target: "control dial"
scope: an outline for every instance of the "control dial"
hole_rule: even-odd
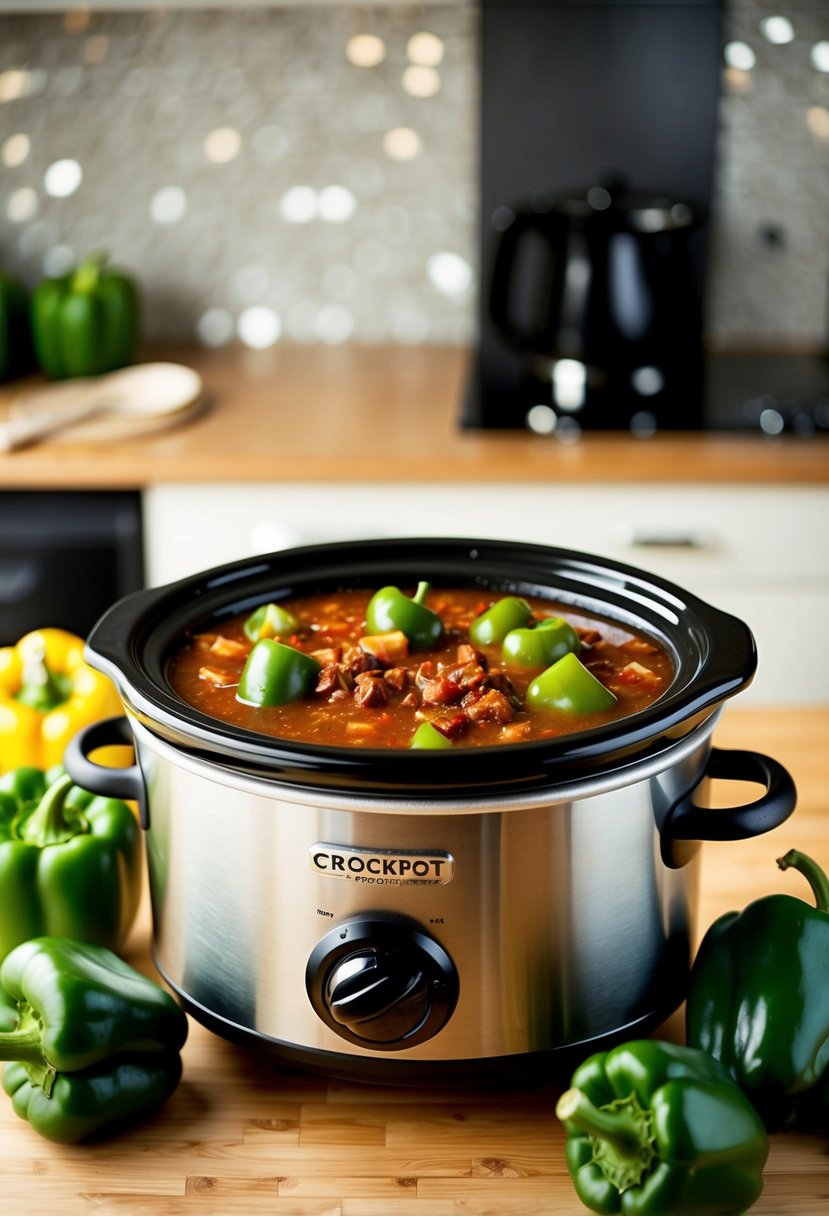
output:
[[[341,923],[322,938],[310,956],[306,971],[306,984],[311,1002],[320,1018],[343,1039],[367,1047],[391,1051],[404,1049],[433,1037],[451,1016],[457,1000],[458,980],[454,964],[445,949],[411,920],[373,915],[352,918]]]

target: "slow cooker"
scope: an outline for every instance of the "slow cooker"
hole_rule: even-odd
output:
[[[543,546],[465,539],[403,539],[308,546],[242,561],[125,597],[102,617],[87,640],[86,659],[117,685],[126,714],[81,731],[66,756],[70,775],[90,790],[137,800],[144,829],[153,919],[153,953],[158,970],[191,1014],[224,1037],[272,1052],[289,1064],[370,1080],[428,1082],[561,1065],[622,1037],[643,1033],[669,1015],[684,997],[695,931],[700,841],[742,839],[774,828],[795,809],[795,787],[784,767],[760,753],[713,749],[711,737],[722,705],[751,681],[757,661],[748,626],[660,578],[602,558]],[[676,671],[671,685],[652,706],[609,726],[536,742],[433,752],[330,747],[278,740],[207,717],[177,696],[167,677],[169,659],[182,638],[274,599],[348,587],[411,586],[424,579],[437,586],[476,586],[485,594],[538,595],[644,631],[669,650]],[[722,777],[764,787],[751,804],[716,810],[707,807],[710,780]],[[112,769],[95,763],[93,754],[102,744],[132,742],[135,763]]]

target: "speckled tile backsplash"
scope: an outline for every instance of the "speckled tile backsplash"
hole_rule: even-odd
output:
[[[238,337],[254,346],[282,339],[302,341],[466,342],[475,337],[477,254],[477,19],[473,5],[306,6],[213,11],[74,12],[0,16],[0,262],[31,284],[99,248],[139,276],[145,300],[145,336],[151,340],[181,339],[220,344]],[[707,322],[712,338],[727,342],[814,344],[826,339],[829,284],[829,9],[825,3],[733,0],[726,12],[721,138]],[[761,25],[768,17],[785,18],[777,27]]]
[[[829,0],[726,0],[724,28],[724,72],[715,207],[712,225],[707,325],[710,334],[724,343],[827,345],[829,333]]]

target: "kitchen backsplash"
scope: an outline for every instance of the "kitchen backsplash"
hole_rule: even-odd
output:
[[[44,274],[60,274],[80,256],[101,249],[140,278],[145,300],[145,335],[150,340],[194,339],[213,346],[238,338],[255,347],[283,339],[305,342],[466,342],[474,339],[477,262],[477,23],[474,5],[442,4],[234,9],[230,11],[69,12],[0,16],[0,264],[31,284]],[[829,330],[829,10],[823,0],[730,0],[726,10],[717,205],[713,219],[707,329],[718,344],[822,345]]]

